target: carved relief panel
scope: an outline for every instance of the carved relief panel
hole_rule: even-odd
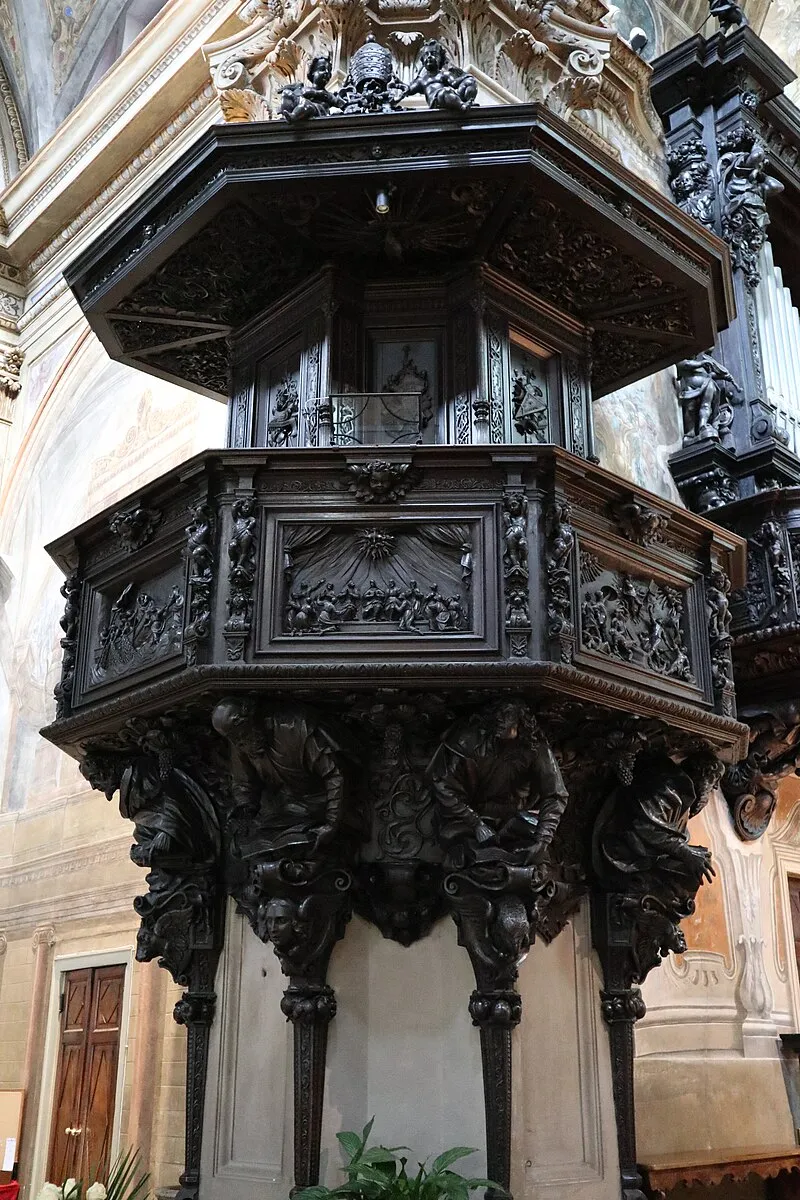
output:
[[[487,616],[496,603],[495,571],[486,567],[497,560],[493,510],[487,508],[481,514],[427,512],[423,518],[399,518],[395,515],[334,516],[329,521],[289,519],[286,513],[270,514],[268,535],[274,548],[275,576],[265,591],[259,650],[326,653],[329,646],[350,644],[353,652],[450,654],[460,646],[474,653],[476,641],[487,647],[497,644],[497,630],[490,627]]]
[[[109,541],[95,554],[93,566],[87,568],[82,586],[77,583],[67,599],[72,613],[73,635],[65,626],[66,640],[74,640],[81,620],[84,626],[78,652],[70,650],[68,697],[59,695],[59,704],[67,700],[72,707],[88,700],[98,700],[108,693],[129,686],[139,678],[173,670],[185,663],[184,631],[189,619],[187,608],[187,575],[189,555],[186,551],[182,511],[165,513],[159,508],[137,506],[128,511],[115,513],[109,521]]]

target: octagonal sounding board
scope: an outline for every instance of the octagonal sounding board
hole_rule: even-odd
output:
[[[726,247],[714,236],[539,105],[512,105],[459,113],[394,113],[390,116],[332,117],[298,130],[279,122],[212,127],[68,270],[67,277],[94,330],[114,358],[221,398],[230,395],[232,358],[228,337],[265,313],[274,314],[326,264],[358,290],[382,285],[457,290],[465,271],[483,267],[501,292],[549,314],[552,322],[571,331],[591,357],[593,395],[600,396],[709,346],[733,313]],[[379,193],[387,199],[387,210],[378,212]]]

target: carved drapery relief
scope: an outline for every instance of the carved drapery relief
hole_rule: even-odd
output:
[[[597,11],[582,0],[567,0],[558,7],[540,0],[523,7],[504,0],[498,5],[449,0],[437,7],[424,0],[398,4],[393,0],[359,0],[313,5],[307,0],[277,5],[244,4],[238,14],[245,27],[240,35],[204,48],[226,121],[268,120],[280,116],[294,122],[340,112],[393,111],[425,102],[431,108],[459,111],[474,104],[480,78],[480,103],[542,102],[566,120],[580,110],[602,108],[649,158],[657,153],[659,124],[649,99],[647,66],[607,25],[593,22]],[[583,126],[586,136],[599,135]]]

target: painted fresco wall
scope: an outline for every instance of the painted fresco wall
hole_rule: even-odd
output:
[[[129,861],[130,833],[113,806],[90,790],[72,761],[40,737],[37,730],[54,717],[53,688],[60,670],[59,620],[64,604],[59,592],[61,574],[43,550],[44,544],[197,451],[225,443],[223,406],[112,363],[73,307],[71,319],[53,344],[32,345],[27,358],[0,508],[0,553],[11,574],[0,607],[0,926],[6,941],[0,941],[0,1088],[21,1085],[32,997],[34,930],[52,926],[55,935],[54,958],[103,950],[133,950],[137,922],[130,903],[142,887],[141,872]],[[171,1011],[178,991],[161,971],[155,1108],[148,1114],[153,1126],[152,1166],[156,1183],[175,1184],[183,1154],[183,1087],[185,1034],[172,1022]],[[120,1139],[128,1144],[129,1096],[136,1055],[138,997],[142,976],[157,969],[156,965],[134,965],[125,1094]],[[44,1113],[50,1112],[46,1077]],[[39,1141],[47,1141],[46,1120]]]

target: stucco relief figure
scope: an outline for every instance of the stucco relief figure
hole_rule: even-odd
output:
[[[312,118],[330,115],[332,109],[342,110],[344,105],[337,96],[326,90],[332,76],[332,64],[329,56],[315,56],[310,63],[305,84],[297,83],[288,84],[281,89],[280,117],[291,122],[302,122]]]
[[[474,104],[477,94],[477,83],[473,76],[457,67],[447,63],[447,54],[441,43],[433,38],[424,43],[419,56],[420,69],[406,89],[405,96],[420,94],[425,96],[429,108],[463,111]]]
[[[309,857],[334,840],[344,825],[346,792],[345,761],[347,756],[340,736],[308,709],[286,706],[258,709],[244,699],[221,700],[212,713],[213,726],[231,745],[234,814],[248,820],[248,836],[257,837],[270,857]]]
[[[736,383],[728,370],[707,353],[701,353],[694,358],[678,362],[676,388],[683,418],[683,445],[688,445],[700,440],[719,440],[722,432],[729,427],[732,415],[730,406],[738,390]]]
[[[710,751],[701,751],[687,757],[680,766],[665,754],[641,754],[637,759],[631,783],[616,788],[603,807],[596,822],[593,841],[593,868],[603,888],[632,899],[639,919],[647,926],[655,961],[669,950],[681,954],[687,947],[678,922],[694,911],[694,896],[704,881],[710,882],[715,874],[709,849],[689,843],[688,820],[702,811],[722,776],[723,766]]]
[[[428,769],[438,807],[439,835],[450,869],[458,870],[467,865],[503,862],[527,866],[545,861],[569,796],[554,755],[527,706],[520,702],[501,703],[488,713],[475,715],[453,726],[445,736]]]

